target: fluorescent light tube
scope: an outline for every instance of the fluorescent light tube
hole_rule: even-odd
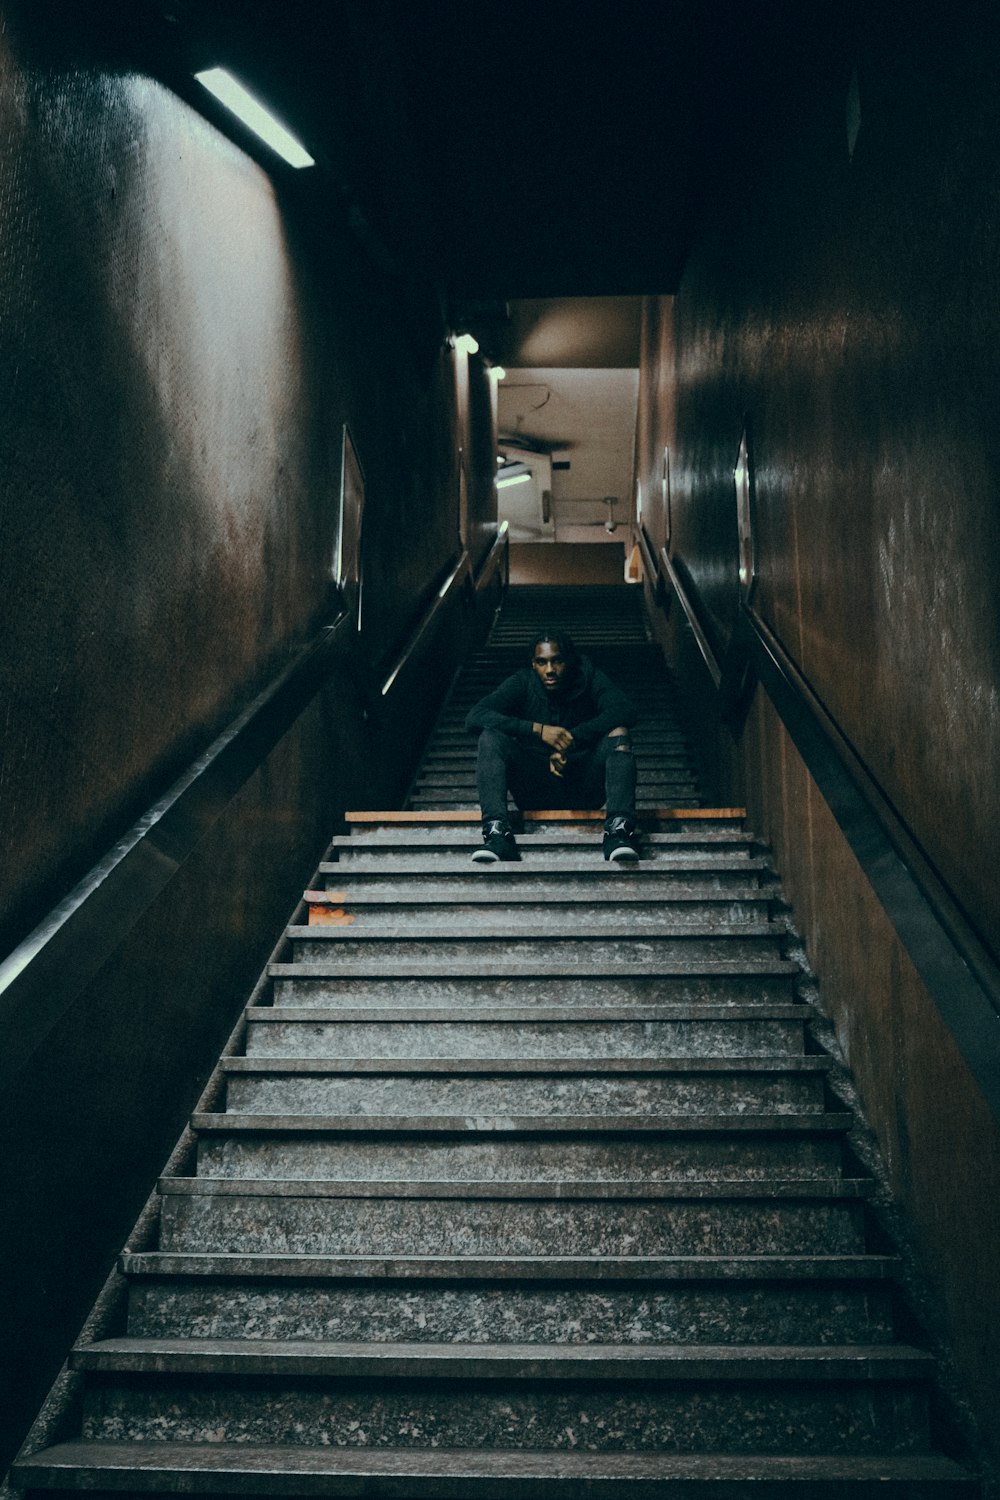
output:
[[[498,478],[496,481],[496,488],[501,488],[524,482],[528,482],[532,477],[530,473],[524,473],[505,478]]]
[[[291,166],[298,168],[314,165],[314,160],[296,138],[251,94],[224,68],[213,68],[194,74],[197,80]]]

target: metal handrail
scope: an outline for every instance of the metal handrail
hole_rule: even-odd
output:
[[[507,556],[507,523],[503,522],[489,551],[476,573],[472,571],[470,555],[467,549],[463,551],[457,562],[408,639],[385,679],[381,689],[381,696],[385,697],[418,652],[426,635],[437,616],[457,588],[463,586],[468,577],[478,591],[486,586],[501,558]],[[505,585],[509,574],[506,570],[509,565],[505,564]]]
[[[992,1110],[1000,1119],[1000,968],[912,833],[774,633],[753,608],[741,606],[741,629],[751,664],[833,814],[846,839]]]
[[[769,697],[947,1027],[994,1115],[1000,1119],[1000,967],[973,927],[947,885],[796,664],[756,610],[742,602],[724,671],[700,625],[695,605],[671,556],[661,549],[663,567],[691,628],[717,692],[723,697],[731,690],[730,675],[750,667]]]
[[[498,526],[496,535],[486,555],[475,570],[473,576],[477,590],[481,590],[491,582],[493,574],[502,561],[504,569],[504,589],[509,585],[509,521],[503,520]]]
[[[205,832],[324,685],[335,657],[355,635],[350,617],[345,613],[321,630],[296,658],[227,728],[0,965],[0,1079],[14,1074],[34,1053],[196,847]],[[464,552],[410,639],[382,692],[386,694],[454,590],[470,575],[468,554]],[[506,528],[501,529],[479,571],[476,587],[484,587],[507,552]]]
[[[408,639],[402,651],[389,672],[381,688],[381,696],[385,697],[416,654],[431,625],[455,589],[470,572],[470,560],[467,549],[462,554]]]
[[[351,634],[347,614],[323,628],[306,648],[227,728],[0,965],[0,1076],[13,1074],[31,1056],[195,848],[205,832],[321,688],[343,641]]]
[[[652,546],[646,533],[644,525],[640,521],[635,524],[634,532],[645,572],[656,588],[661,584],[659,568]]]
[[[721,667],[702,625],[694,605],[671,557],[666,548],[661,548],[660,555],[664,570],[673,588],[694,636],[696,643],[716,689],[721,688],[723,675]]]

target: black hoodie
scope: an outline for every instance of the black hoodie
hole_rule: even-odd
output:
[[[619,725],[630,728],[639,717],[636,707],[587,656],[580,656],[567,672],[567,678],[556,692],[547,692],[530,666],[517,670],[470,710],[465,722],[466,730],[477,735],[484,729],[496,729],[512,737],[526,748],[535,749],[547,757],[552,751],[532,733],[534,723],[564,726],[574,735],[568,758],[586,752],[613,728]]]

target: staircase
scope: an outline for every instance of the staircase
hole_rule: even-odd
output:
[[[565,630],[637,705],[641,716],[632,738],[638,773],[637,812],[648,813],[661,806],[697,808],[699,801],[697,783],[678,711],[677,695],[660,650],[649,638],[640,590],[632,588],[561,588],[522,587],[509,591],[508,602],[491,635],[488,649],[472,657],[464,668],[433,731],[407,804],[417,811],[468,809],[476,805],[475,744],[463,727],[470,707],[529,659],[531,646],[538,629]]]
[[[693,806],[692,780],[678,757],[677,801],[644,812],[644,861],[611,868],[600,857],[600,823],[573,815],[527,818],[520,865],[472,866],[479,825],[465,782],[420,777],[408,812],[353,814],[308,893],[309,922],[291,926],[265,998],[247,1008],[244,1049],[221,1060],[226,1108],[194,1116],[196,1171],[161,1182],[159,1242],[123,1253],[128,1306],[119,1335],[80,1345],[71,1359],[84,1381],[79,1436],[21,1460],[14,1479],[32,1493],[391,1497],[397,1500],[610,1500],[632,1491],[656,1500],[696,1497],[928,1500],[977,1494],[975,1481],[931,1445],[932,1359],[896,1334],[895,1260],[877,1245],[866,1204],[872,1184],[854,1168],[845,1138],[853,1122],[830,1090],[831,1059],[810,1043],[811,1006],[798,999],[771,867],[735,813]],[[457,686],[431,746],[465,777],[470,747],[446,746],[468,700],[526,650],[534,601],[515,590],[492,643]],[[644,705],[667,723],[672,694],[664,674]],[[655,785],[662,750],[650,730],[646,769]],[[611,649],[648,654],[645,632]]]

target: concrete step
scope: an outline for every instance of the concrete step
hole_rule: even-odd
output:
[[[681,1059],[676,1066],[660,1061],[624,1071],[618,1058],[609,1069],[530,1060],[505,1066],[483,1060],[410,1060],[389,1069],[342,1060],[290,1059],[278,1064],[240,1057],[225,1062],[226,1112],[273,1115],[315,1113],[338,1116],[348,1114],[544,1115],[704,1113],[801,1113],[824,1110],[824,1058],[789,1058],[787,1067],[763,1059],[733,1060],[727,1068],[698,1059]]]
[[[442,965],[431,960],[395,966],[392,976],[373,977],[369,964],[345,964],[333,960],[324,964],[274,963],[269,967],[274,1005],[370,1008],[430,1007],[455,1006],[473,1019],[515,1006],[518,1020],[530,1019],[536,1008],[580,1007],[597,1012],[620,1006],[675,1005],[700,1007],[698,1019],[717,1014],[703,1009],[713,1005],[724,1020],[731,1005],[760,1007],[788,1005],[793,999],[793,982],[799,968],[791,962],[780,960],[735,967],[723,964],[692,966],[630,966],[631,972],[623,972],[622,965],[578,965],[571,976],[555,965],[511,966],[497,977],[490,963]],[[812,1015],[806,1006],[795,1012],[801,1020]]]
[[[448,775],[432,780],[421,780],[412,789],[409,805],[415,808],[422,805],[442,809],[452,807],[459,809],[479,806],[474,772],[469,768],[465,773]],[[684,776],[662,776],[654,769],[646,770],[640,766],[637,782],[636,799],[636,813],[644,806],[664,804],[673,806],[698,805],[699,789],[695,778]]]
[[[666,926],[740,935],[743,928],[759,929],[770,917],[773,896],[756,885],[724,891],[695,890],[676,883],[658,891],[637,881],[618,883],[612,871],[599,888],[582,882],[577,887],[557,880],[522,888],[508,882],[502,885],[469,865],[464,881],[440,888],[437,881],[375,890],[344,881],[335,890],[306,892],[310,926],[406,928],[409,932],[446,930],[454,938],[456,923],[477,928],[484,922],[505,927],[507,934],[542,921],[548,930],[572,931],[581,919],[596,928],[619,932],[624,940],[641,937],[648,931],[660,937]]]
[[[470,853],[481,845],[480,814],[475,809],[467,821],[450,829],[399,831],[396,835],[338,836],[331,842],[327,863],[342,865],[359,861],[374,862],[389,858],[396,863],[450,859],[466,868]],[[742,834],[738,839],[721,837],[667,839],[641,830],[642,869],[685,869],[690,861],[727,864],[742,861],[751,866],[755,858],[755,846]],[[596,828],[588,834],[562,839],[531,831],[517,830],[517,841],[522,864],[563,867],[570,871],[578,865],[600,871],[603,865],[600,855],[603,827]]]
[[[573,1451],[564,1442],[554,1451],[522,1452],[515,1449],[344,1447],[332,1443],[283,1445],[111,1441],[62,1443],[18,1463],[14,1480],[27,1489],[86,1490],[94,1500],[113,1493],[336,1497],[364,1497],[374,1500],[557,1500],[620,1500],[627,1492],[651,1500],[858,1500],[970,1500],[979,1492],[975,1480],[957,1465],[937,1455],[884,1452],[868,1456],[701,1454]]]
[[[729,1451],[870,1452],[889,1447],[921,1454],[928,1447],[927,1390],[931,1357],[909,1346],[585,1346],[370,1344],[116,1339],[75,1350],[70,1364],[89,1375],[82,1394],[84,1438],[154,1440],[168,1427],[174,1441],[263,1442],[349,1441],[351,1432],[364,1432],[360,1445],[514,1447],[536,1451],[576,1445],[582,1431],[590,1451],[681,1449],[688,1452]]]
[[[640,819],[648,812],[663,805],[678,809],[697,809],[700,805],[700,798],[696,793],[689,796],[680,794],[665,796],[662,789],[654,789],[646,796],[641,785],[636,795],[635,810]],[[412,810],[426,812],[466,810],[470,808],[470,798],[466,795],[452,798],[439,794],[432,797],[415,797],[407,804]]]
[[[844,1127],[835,1117],[802,1115],[742,1121],[738,1131],[718,1117],[668,1120],[664,1129],[652,1121],[636,1130],[635,1117],[343,1116],[267,1116],[227,1114],[195,1116],[198,1174],[220,1178],[322,1180],[438,1181],[474,1183],[488,1177],[499,1183],[558,1183],[573,1179],[606,1182],[648,1181],[666,1184],[710,1180],[732,1184],[770,1180],[834,1183],[841,1177]]]
[[[889,1343],[893,1338],[893,1261],[880,1257],[683,1258],[637,1260],[613,1259],[406,1260],[313,1258],[289,1256],[183,1256],[150,1252],[122,1257],[121,1269],[129,1281],[128,1332],[134,1337],[266,1338],[384,1342],[587,1343],[754,1343],[764,1339],[783,1344]]]
[[[629,920],[627,933],[613,919],[576,921],[572,937],[562,935],[560,929],[519,917],[493,921],[484,913],[466,920],[428,922],[422,931],[399,921],[385,924],[304,927],[291,925],[287,930],[294,961],[311,962],[329,960],[335,953],[346,959],[362,959],[367,955],[384,966],[421,958],[449,958],[459,961],[476,953],[487,953],[500,972],[509,964],[543,960],[571,965],[576,961],[618,962],[624,970],[631,963],[661,963],[727,961],[735,965],[745,960],[782,958],[786,934],[781,926],[766,922],[743,922],[727,926],[651,920],[640,927]],[[517,926],[529,929],[518,934]]]
[[[686,1344],[550,1344],[415,1342],[394,1341],[376,1344],[319,1340],[227,1339],[122,1336],[77,1346],[70,1354],[70,1369],[102,1375],[165,1375],[184,1373],[218,1376],[312,1376],[333,1380],[353,1376],[383,1380],[422,1377],[485,1383],[527,1381],[556,1385],[561,1381],[600,1382],[615,1380],[671,1384],[695,1382],[711,1385],[766,1382],[926,1382],[933,1368],[933,1356],[903,1342],[880,1345]]]
[[[368,1010],[325,1010],[322,1005],[249,1008],[246,1047],[247,1056],[382,1058],[386,1057],[579,1058],[784,1055],[803,1052],[803,1007],[726,1006],[708,1007],[677,1006],[601,1007],[535,1007],[497,1006],[463,1015],[452,1006],[382,1009],[375,1018]]]
[[[417,844],[432,847],[452,843],[480,830],[481,812],[476,806],[440,814],[376,810],[348,812],[345,816],[349,834],[333,839],[333,849],[357,846],[371,849]],[[684,849],[711,851],[725,847],[731,850],[744,848],[748,852],[759,847],[759,841],[746,829],[742,813],[725,816],[715,809],[702,808],[686,810],[668,809],[650,813],[641,820],[644,843],[657,850]],[[581,850],[599,842],[605,814],[599,810],[581,814],[563,813],[553,816],[532,811],[520,816],[521,836],[528,847],[548,848],[554,854],[566,849]]]
[[[778,884],[768,861],[743,854],[685,855],[655,849],[635,866],[616,866],[594,859],[597,844],[584,855],[574,850],[556,858],[534,848],[520,863],[503,863],[473,872],[481,888],[480,876],[486,875],[497,889],[565,890],[573,898],[581,891],[618,896],[629,890],[671,891],[777,891]],[[364,853],[359,849],[347,858],[321,862],[318,872],[326,890],[341,889],[345,880],[364,889],[401,882],[426,888],[425,879],[432,878],[436,889],[446,893],[458,883],[470,883],[469,852],[479,846],[475,837],[461,855],[446,853],[414,859],[399,859],[391,851]]]
[[[160,1249],[167,1252],[244,1254],[263,1251],[302,1255],[472,1256],[540,1256],[556,1245],[563,1255],[720,1255],[859,1254],[866,1249],[863,1204],[870,1190],[868,1182],[766,1179],[728,1184],[699,1180],[688,1182],[583,1182],[361,1181],[174,1178],[161,1181]]]

